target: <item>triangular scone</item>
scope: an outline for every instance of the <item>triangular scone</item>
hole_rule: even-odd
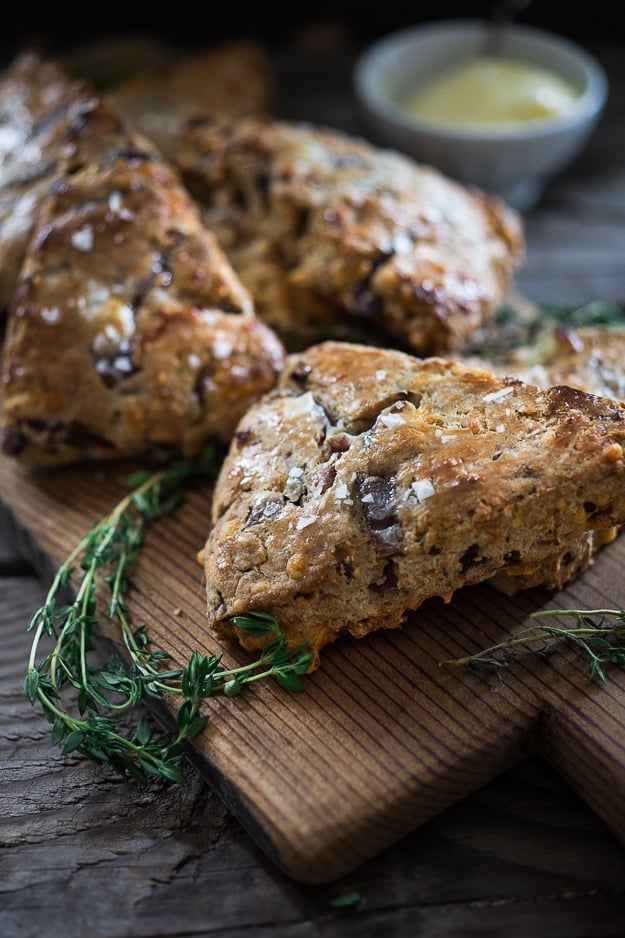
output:
[[[79,72],[91,63],[72,60],[74,67],[66,66],[64,60],[40,52],[33,47],[20,51],[0,74],[0,313],[2,317],[10,300],[39,208],[40,201],[56,171],[67,129],[87,96],[96,92],[94,81]],[[154,142],[167,158],[175,160],[181,137],[192,115],[239,115],[266,111],[274,95],[274,78],[268,53],[261,44],[251,40],[233,40],[180,56],[176,61],[162,61],[159,68],[143,69],[133,77],[114,85],[115,103],[135,128]],[[129,56],[125,47],[113,47],[109,54],[117,60]],[[95,49],[93,59],[101,57]]]
[[[284,349],[274,332],[254,315],[252,302],[212,234],[203,226],[198,210],[172,167],[148,140],[130,128],[105,98],[88,97],[69,130],[67,148],[60,173],[41,203],[38,221],[9,310],[3,362],[2,450],[27,462],[48,465],[112,457],[193,455],[211,438],[226,442],[248,405],[273,386],[284,361]]]
[[[175,158],[191,191],[204,210],[207,224],[216,233],[239,275],[254,297],[258,314],[277,329],[290,349],[301,350],[314,337],[347,338],[347,327],[373,327],[393,342],[420,354],[445,353],[461,345],[496,312],[509,290],[525,246],[520,216],[494,196],[469,188],[408,157],[331,128],[251,116],[234,121],[195,121],[181,140]]]
[[[400,627],[406,614],[433,596],[448,600],[463,586],[488,580],[501,571],[527,573],[593,530],[603,530],[625,522],[625,408],[614,401],[561,386],[545,390],[440,358],[417,359],[401,352],[329,341],[289,357],[278,387],[250,409],[238,426],[216,486],[211,530],[202,553],[206,578],[208,623],[220,637],[235,636],[246,649],[261,646],[267,636],[252,637],[233,626],[232,617],[254,609],[275,614],[292,647],[305,642],[316,652],[343,634],[361,637],[377,629]]]
[[[56,169],[62,142],[76,110],[88,92],[86,83],[71,78],[57,61],[43,57],[33,50],[26,50],[18,55],[0,75],[0,317],[4,314],[13,292],[29,238],[35,222],[41,197],[46,190]]]

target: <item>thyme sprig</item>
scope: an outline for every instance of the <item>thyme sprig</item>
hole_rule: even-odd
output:
[[[519,631],[514,636],[471,655],[442,663],[474,669],[497,671],[507,668],[519,650],[528,649],[546,658],[553,653],[558,643],[564,643],[574,646],[588,659],[589,678],[607,684],[606,665],[625,666],[625,610],[607,609],[580,610],[574,609],[538,610],[529,616],[536,623]],[[573,617],[576,623],[571,627],[560,627],[536,621],[546,617]]]
[[[64,756],[75,751],[98,763],[108,763],[118,775],[144,780],[153,775],[177,782],[186,781],[181,766],[187,741],[202,731],[208,719],[201,711],[202,702],[217,692],[229,697],[237,696],[246,684],[270,677],[290,691],[304,690],[299,675],[304,674],[312,657],[305,647],[289,651],[276,619],[264,612],[251,612],[236,618],[237,627],[255,634],[276,633],[254,661],[237,667],[225,668],[220,655],[203,655],[195,650],[185,667],[166,667],[172,656],[167,651],[152,647],[144,625],[132,628],[126,598],[130,584],[130,569],[138,554],[149,524],[172,512],[181,502],[186,485],[202,477],[215,477],[219,464],[217,449],[209,446],[196,460],[180,461],[161,471],[135,473],[128,481],[131,491],[106,515],[90,528],[56,571],[42,606],[31,615],[27,630],[34,633],[23,689],[32,705],[38,704],[52,727],[52,743],[61,744]],[[106,615],[117,623],[128,661],[114,654],[105,665],[91,664],[92,632],[98,621],[98,605],[103,591],[108,597]],[[145,698],[161,700],[170,694],[183,698],[176,712],[176,730],[158,733],[146,715],[140,718],[134,730],[124,734],[122,720]],[[53,640],[52,650],[38,661],[39,647],[45,636]],[[69,602],[63,602],[64,595],[73,594]]]

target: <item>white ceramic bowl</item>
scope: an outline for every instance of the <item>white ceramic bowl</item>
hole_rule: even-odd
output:
[[[485,50],[490,26],[485,20],[454,19],[427,23],[399,30],[379,40],[365,50],[356,61],[353,73],[353,86],[373,142],[400,150],[420,161],[434,166],[453,178],[498,194],[520,211],[528,210],[537,202],[549,180],[569,166],[582,152],[602,113],[608,95],[608,79],[602,67],[585,49],[568,39],[541,29],[516,23],[509,24],[505,29],[499,51],[503,56],[518,58],[558,73],[578,89],[579,94],[573,106],[563,114],[537,121],[491,127],[442,124],[413,116],[401,103],[412,89],[445,66],[471,59]]]

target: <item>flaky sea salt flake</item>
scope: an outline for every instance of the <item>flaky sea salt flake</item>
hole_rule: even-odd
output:
[[[70,241],[75,249],[84,252],[88,252],[93,249],[94,239],[93,230],[90,225],[87,225],[82,228],[72,233]]]
[[[490,392],[485,395],[483,399],[486,402],[494,402],[500,400],[508,395],[513,392],[514,388],[513,386],[507,386],[496,391]]]

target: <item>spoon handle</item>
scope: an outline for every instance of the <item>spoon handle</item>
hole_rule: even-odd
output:
[[[516,16],[529,6],[532,0],[496,0],[492,8],[486,38],[486,54],[498,54],[502,50],[503,39],[507,26],[514,20]]]

